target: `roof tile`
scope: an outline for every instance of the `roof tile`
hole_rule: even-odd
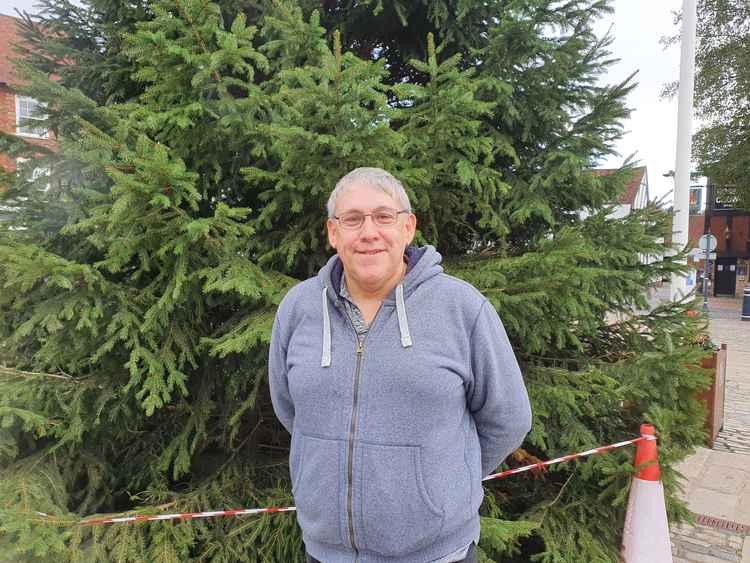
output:
[[[645,167],[637,167],[632,169],[632,175],[627,184],[625,190],[618,198],[618,202],[621,204],[629,204],[632,206],[635,202],[636,197],[641,184],[646,173],[647,168]],[[596,169],[591,172],[598,176],[606,176],[611,175],[619,171],[619,169]]]

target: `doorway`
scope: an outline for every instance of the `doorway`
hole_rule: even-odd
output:
[[[737,268],[737,258],[719,257],[716,262],[715,273],[714,295],[719,296],[735,296]]]

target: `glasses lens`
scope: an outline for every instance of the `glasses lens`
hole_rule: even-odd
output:
[[[357,212],[350,212],[348,213],[342,214],[339,218],[341,224],[344,228],[351,229],[356,229],[360,227],[364,219],[364,214]]]
[[[397,211],[393,209],[377,209],[373,214],[373,218],[376,223],[380,225],[390,225],[396,222],[397,215]]]

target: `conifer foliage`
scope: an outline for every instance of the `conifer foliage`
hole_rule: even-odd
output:
[[[337,178],[356,166],[383,166],[404,180],[418,218],[417,244],[436,244],[447,270],[477,286],[498,309],[522,364],[534,409],[534,428],[510,465],[559,456],[632,436],[644,419],[656,423],[670,514],[681,518],[686,510],[674,497],[678,477],[671,467],[702,439],[697,391],[705,385],[705,373],[694,367],[704,351],[692,344],[702,325],[685,304],[670,304],[647,313],[643,290],[681,266],[672,257],[647,263],[664,252],[665,213],[653,205],[616,220],[609,212],[629,172],[603,177],[589,173],[620,134],[630,82],[602,87],[595,80],[608,66],[607,38],[595,38],[591,24],[610,9],[606,0],[401,1],[173,0],[138,2],[44,0],[42,14],[27,20],[27,93],[46,103],[47,125],[60,137],[60,152],[41,155],[18,139],[0,138],[2,149],[43,159],[52,167],[48,190],[20,175],[4,198],[18,210],[14,221],[0,224],[0,561],[303,561],[303,547],[293,514],[90,527],[75,524],[85,515],[129,512],[152,513],[292,504],[286,461],[288,441],[269,408],[266,380],[267,347],[275,308],[289,287],[315,273],[331,253],[325,237],[325,201]],[[633,451],[618,451],[487,484],[479,555],[483,561],[616,561]]]

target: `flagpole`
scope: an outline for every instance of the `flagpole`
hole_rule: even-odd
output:
[[[678,120],[675,177],[674,210],[672,243],[680,250],[688,243],[689,223],[689,193],[691,181],[691,155],[695,60],[696,20],[696,0],[683,0],[681,42],[680,76],[678,100]],[[673,273],[671,281],[671,299],[676,301],[694,290],[695,271],[691,271],[685,276]]]

